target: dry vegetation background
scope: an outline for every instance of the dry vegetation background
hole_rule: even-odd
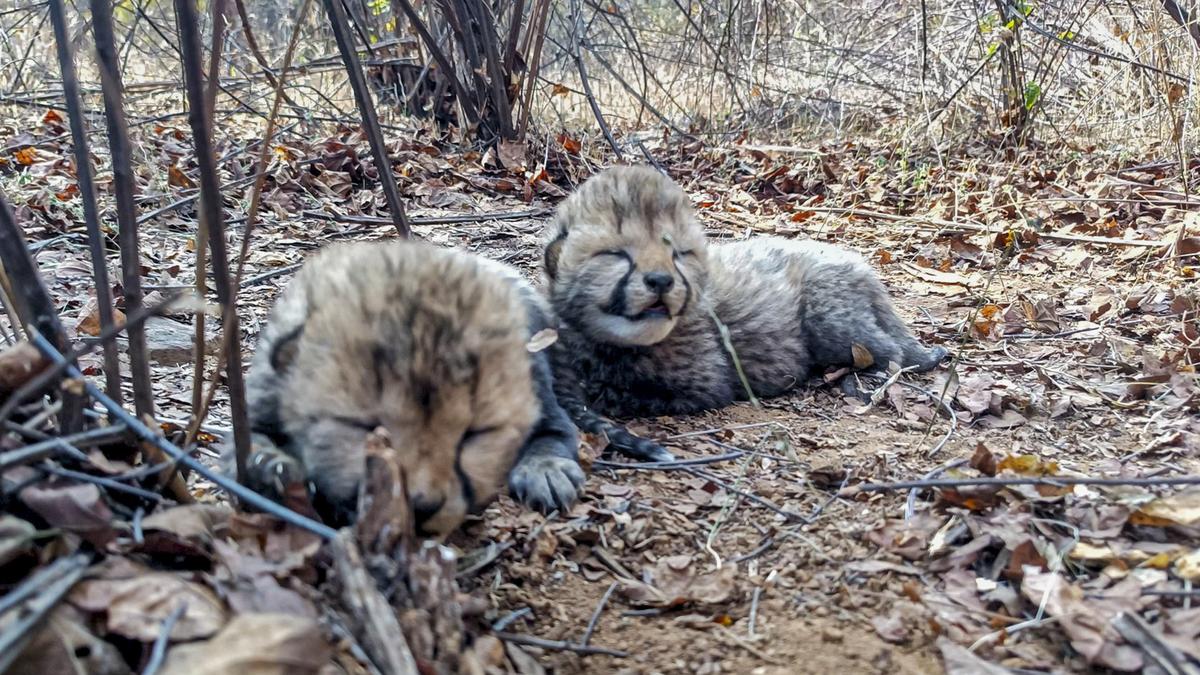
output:
[[[207,1],[181,34],[175,12],[192,1],[122,0],[112,5],[111,48],[123,85],[129,157],[111,148],[97,53],[96,4],[7,0],[0,4],[0,190],[13,216],[0,218],[4,265],[0,408],[0,673],[751,672],[1200,672],[1200,471],[1197,175],[1200,8],[1193,0],[810,2],[795,0],[496,0]],[[239,419],[239,378],[222,375],[222,335],[233,333],[249,353],[272,299],[309,251],[335,240],[413,236],[513,263],[536,277],[539,232],[555,202],[598,169],[615,162],[651,162],[685,186],[713,238],[782,235],[836,241],[870,257],[923,341],[948,346],[954,359],[934,374],[869,383],[876,393],[867,404],[815,383],[789,396],[692,417],[631,420],[636,431],[662,439],[682,459],[665,465],[625,465],[587,438],[580,455],[592,471],[582,503],[546,518],[503,499],[449,541],[454,558],[388,534],[406,516],[384,469],[364,490],[375,506],[356,531],[333,542],[301,518],[234,511],[206,474],[215,441]],[[81,174],[57,46],[73,49],[95,187],[96,218]],[[327,11],[343,11],[383,134],[373,149]],[[46,363],[22,338],[31,322],[77,358],[75,377],[27,383]],[[210,300],[207,314],[159,302],[195,290]],[[98,404],[97,388],[136,410],[137,420]],[[211,158],[195,150],[197,124],[211,129]],[[141,419],[162,434],[151,444],[131,437]],[[176,476],[175,445],[200,461]],[[53,9],[65,6],[63,40],[55,40]],[[128,321],[130,336],[111,339],[110,321]],[[32,283],[31,254],[48,294]]]

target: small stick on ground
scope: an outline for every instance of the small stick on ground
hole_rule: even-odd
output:
[[[511,612],[494,623],[491,628],[495,632],[503,631],[509,626],[516,621],[532,614],[532,608],[527,606]]]
[[[153,645],[150,659],[141,675],[155,675],[161,667],[165,659],[167,647],[170,635],[175,625],[187,610],[187,602],[185,601],[179,604],[163,622],[162,628]]]
[[[1060,487],[1073,485],[1128,486],[1151,486],[1200,485],[1200,476],[1191,476],[1152,478],[1104,478],[1061,476],[1050,477],[1026,477],[1000,478],[992,477],[957,479],[933,479],[906,481],[891,483],[869,483],[848,487],[839,491],[838,497],[852,497],[860,493],[903,490],[915,488],[926,488],[990,486],[1041,485]]]
[[[753,591],[751,605],[748,622],[748,639],[756,639],[755,629],[759,605],[762,590],[761,586],[756,586]]]
[[[352,529],[344,528],[337,533],[331,543],[334,565],[341,584],[342,600],[351,617],[358,622],[361,641],[365,650],[382,672],[397,675],[415,675],[419,672],[395,612],[377,588],[373,578],[364,566]]]
[[[493,635],[502,641],[556,651],[568,651],[584,655],[604,655],[619,658],[626,658],[629,654],[624,651],[600,647],[595,647],[562,641],[548,640],[532,636],[502,632],[497,632]]]
[[[82,554],[63,559],[61,567],[56,564],[54,576],[35,575],[35,578],[46,585],[28,590],[32,578],[10,594],[14,596],[26,588],[24,597],[32,597],[23,616],[6,627],[0,635],[0,672],[6,672],[13,662],[21,653],[24,645],[34,630],[82,576],[88,563],[88,558]],[[8,604],[3,611],[13,606]]]
[[[595,630],[601,615],[612,594],[618,585],[618,582],[612,582],[602,596],[595,609],[590,619],[584,634],[578,643],[582,646],[587,646]]]
[[[550,209],[532,209],[532,210],[498,212],[483,212],[475,214],[470,214],[443,216],[418,216],[409,218],[408,222],[413,225],[458,224],[475,223],[496,220],[517,220],[538,218],[551,214]],[[364,224],[393,224],[391,219],[375,216],[331,214],[318,211],[304,210],[301,215],[325,221]]]

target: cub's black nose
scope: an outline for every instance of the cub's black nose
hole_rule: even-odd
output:
[[[647,288],[661,295],[666,293],[671,290],[674,284],[674,279],[671,274],[663,272],[650,272],[643,275],[643,281]]]
[[[425,531],[423,526],[440,510],[444,503],[444,498],[436,501],[429,500],[418,497],[412,500],[411,505],[415,528],[419,533]]]

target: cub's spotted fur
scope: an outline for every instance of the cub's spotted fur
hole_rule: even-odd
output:
[[[468,513],[489,503],[507,483],[523,503],[544,510],[567,507],[585,478],[577,462],[578,434],[553,394],[548,358],[526,349],[530,336],[550,325],[550,312],[534,289],[506,266],[461,252],[408,242],[342,244],[322,250],[308,261],[275,304],[252,360],[246,384],[257,451],[250,461],[248,484],[279,499],[280,477],[301,473],[313,488],[319,512],[339,524],[352,519],[364,466],[364,442],[368,432],[383,426],[400,455],[418,532],[441,535],[455,528]]]
[[[590,178],[560,206],[545,238],[544,263],[550,299],[562,324],[554,358],[559,398],[584,430],[612,432],[612,426],[596,415],[630,416],[687,413],[726,405],[746,395],[713,316],[728,328],[730,340],[755,395],[774,396],[803,383],[824,367],[854,365],[853,344],[868,350],[877,369],[892,362],[921,371],[934,368],[946,354],[943,348],[925,349],[896,314],[883,285],[860,255],[825,243],[767,237],[710,246],[683,192],[673,181],[648,167],[615,167]],[[663,456],[655,446],[633,442],[618,431],[615,444],[641,456]]]

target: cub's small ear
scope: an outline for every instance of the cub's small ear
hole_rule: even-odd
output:
[[[303,331],[303,324],[280,337],[272,346],[269,360],[272,367],[279,374],[285,374],[294,363],[298,353],[299,339]]]
[[[544,267],[548,276],[552,279],[557,276],[558,261],[561,254],[561,250],[567,237],[567,232],[565,229],[560,232],[556,238],[547,245],[544,254]]]

